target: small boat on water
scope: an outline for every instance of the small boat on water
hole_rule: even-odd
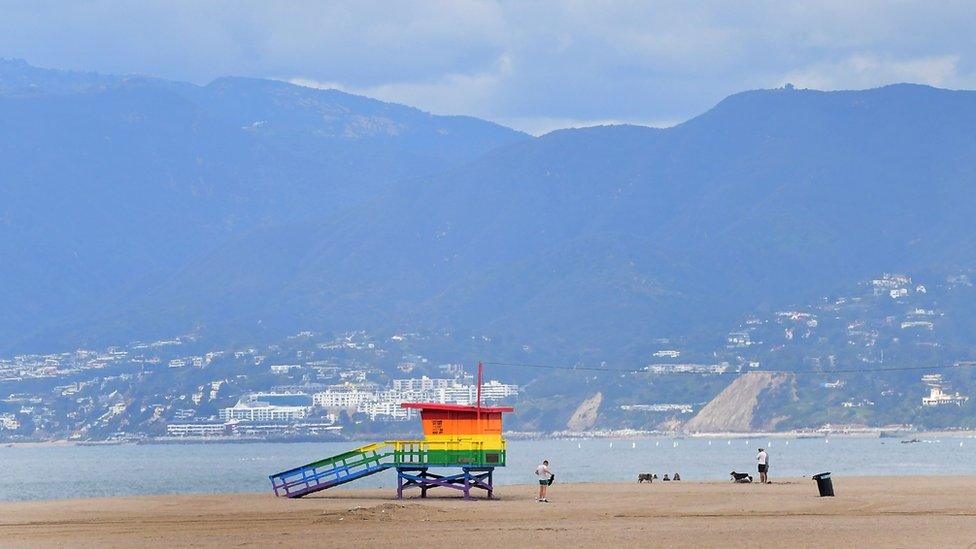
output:
[[[918,443],[922,442],[919,439],[915,438],[908,440],[902,440],[901,443],[903,444]]]

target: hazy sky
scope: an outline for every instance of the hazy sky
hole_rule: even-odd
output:
[[[591,1],[543,2],[449,1],[443,2],[183,1],[0,1],[0,57],[18,57],[40,66],[122,73],[144,73],[202,83],[224,74],[266,77],[337,88],[416,106],[436,113],[476,115],[535,133],[561,127],[616,121],[665,125],[696,115],[733,92],[785,84],[824,89],[860,88],[907,81],[953,88],[976,88],[976,2],[839,1],[811,2],[637,2]]]

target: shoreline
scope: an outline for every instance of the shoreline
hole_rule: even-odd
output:
[[[430,498],[394,500],[394,488],[325,492],[294,501],[265,494],[233,493],[199,495],[146,496],[0,503],[0,536],[5,546],[37,548],[62,545],[112,547],[271,545],[343,547],[422,543],[431,547],[457,547],[461,535],[471,545],[559,547],[563,546],[604,547],[614,545],[688,547],[755,547],[852,546],[968,546],[976,536],[976,476],[918,477],[833,477],[837,498],[817,498],[816,484],[808,478],[785,478],[768,485],[721,482],[589,483],[554,484],[550,492],[551,504],[537,504],[533,485],[495,487],[497,499],[471,502],[433,492]]]
[[[603,439],[626,440],[657,439],[757,439],[764,438],[775,439],[876,438],[907,439],[923,437],[928,439],[935,438],[976,438],[976,430],[897,431],[880,429],[879,430],[824,432],[791,431],[777,432],[723,432],[679,433],[634,432],[572,433],[560,432],[548,434],[534,433],[530,437],[522,433],[506,433],[505,437],[510,441],[581,440],[599,440]],[[406,435],[390,435],[386,437],[378,435],[374,437],[351,438],[346,440],[301,438],[297,439],[240,439],[236,438],[190,437],[131,440],[98,440],[82,441],[61,439],[32,441],[0,441],[0,448],[27,448],[138,445],[221,444],[286,444],[309,443],[353,443],[403,437]]]

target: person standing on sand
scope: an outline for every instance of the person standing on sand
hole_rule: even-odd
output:
[[[551,481],[551,479],[554,475],[549,468],[549,464],[548,460],[545,460],[536,468],[535,473],[539,482],[539,492],[538,501],[541,502],[549,503],[547,496],[547,489]]]
[[[760,483],[765,484],[770,483],[768,479],[768,455],[763,448],[759,448],[757,458],[758,466],[758,470],[760,477]]]

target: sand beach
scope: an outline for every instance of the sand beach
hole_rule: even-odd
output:
[[[391,490],[338,490],[297,500],[279,499],[263,494],[182,495],[0,503],[0,546],[13,547],[97,546],[101,547],[250,546],[368,547],[389,545],[443,547],[608,546],[729,547],[868,547],[967,547],[976,543],[976,477],[834,477],[836,498],[818,498],[815,483],[809,479],[781,479],[771,485],[745,485],[720,482],[555,484],[549,505],[535,502],[532,485],[499,487],[494,501],[463,501],[453,497],[395,500]]]

